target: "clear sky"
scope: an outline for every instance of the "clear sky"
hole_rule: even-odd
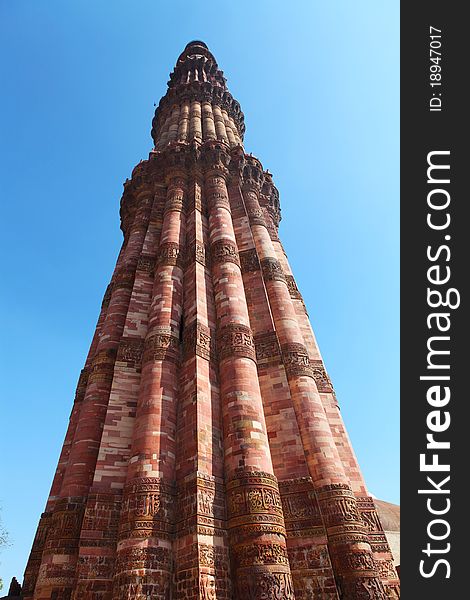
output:
[[[391,0],[274,1],[200,2],[37,0],[0,1],[0,102],[1,250],[2,314],[0,446],[0,514],[13,544],[0,554],[0,574],[7,586],[13,574],[21,579],[36,527],[47,497],[63,439],[77,381],[94,329],[102,297],[111,275],[121,242],[118,210],[123,183],[139,160],[149,156],[151,120],[176,59],[188,41],[199,38],[207,43],[227,77],[229,89],[242,106],[247,127],[245,146],[272,172],[280,193],[282,211],[281,236],[307,307],[354,446],[371,492],[385,501],[399,502],[398,443],[399,242],[398,157],[399,127],[399,3]]]

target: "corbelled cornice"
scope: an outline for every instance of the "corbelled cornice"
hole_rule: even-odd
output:
[[[213,171],[218,171],[226,177],[230,176],[232,182],[245,188],[250,187],[258,191],[260,204],[267,209],[277,228],[281,219],[279,193],[272,180],[272,176],[268,171],[264,171],[261,162],[253,156],[244,153],[240,147],[231,148],[215,140],[211,140],[199,145],[194,144],[172,143],[163,150],[151,152],[148,160],[144,160],[137,164],[132,173],[131,179],[127,180],[124,185],[124,191],[121,201],[121,227],[125,234],[138,206],[140,197],[152,196],[155,192],[156,187],[164,183],[169,173],[177,168],[188,173],[196,170],[203,175]]]

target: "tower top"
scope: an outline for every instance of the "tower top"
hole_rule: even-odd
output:
[[[195,82],[203,83],[208,82],[226,89],[225,85],[226,81],[223,76],[223,72],[219,70],[215,58],[205,43],[197,40],[188,43],[178,59],[174,70],[170,75],[170,79],[167,86],[171,88],[182,84],[185,85]]]
[[[199,40],[193,40],[187,43],[186,48],[192,47],[195,46],[201,46],[204,48],[208,49],[208,46],[203,42]]]
[[[155,116],[152,122],[152,137],[157,148],[162,146],[161,140],[164,126],[174,111],[179,110],[186,103],[196,102],[200,103],[209,102],[212,106],[215,105],[226,112],[233,120],[241,141],[245,132],[244,117],[239,104],[232,96],[228,90],[223,72],[219,67],[215,58],[205,43],[199,40],[193,40],[188,43],[178,58],[174,69],[170,74],[167,92],[160,102],[155,112]]]

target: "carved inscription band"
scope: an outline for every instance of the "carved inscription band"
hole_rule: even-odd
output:
[[[124,491],[119,537],[121,539],[151,537],[157,535],[165,539],[169,539],[172,530],[173,514],[175,502],[175,492],[172,486],[158,478],[140,478],[127,484]]]
[[[217,344],[218,356],[220,361],[230,357],[248,358],[256,362],[256,357],[254,341],[252,332],[249,326],[233,323],[220,328],[217,334]]]
[[[239,255],[242,273],[254,272],[260,269],[260,264],[256,249],[254,248],[239,252]]]
[[[179,245],[179,244],[171,242],[161,243],[159,250],[158,257],[158,262],[160,265],[171,266],[178,266],[182,269],[183,263],[183,254]]]
[[[141,365],[144,347],[144,342],[142,339],[122,338],[118,348],[117,361],[128,362],[128,366],[132,366],[137,368]]]
[[[139,258],[137,265],[137,270],[150,275],[153,276],[156,260],[153,255],[146,255],[142,254]]]
[[[113,380],[114,367],[117,351],[111,348],[110,349],[102,350],[97,353],[93,359],[88,382],[89,384],[104,383],[108,383]]]
[[[275,258],[268,257],[261,260],[261,266],[263,274],[265,281],[281,281],[286,283],[286,279],[281,265],[279,261]]]
[[[185,360],[192,358],[195,354],[207,360],[214,359],[215,351],[211,337],[211,333],[209,328],[198,321],[194,321],[184,329],[183,350],[183,355]]]
[[[167,360],[178,364],[180,357],[180,350],[179,339],[174,334],[165,332],[152,335],[145,340],[143,358],[143,363],[159,360]]]
[[[306,348],[303,344],[295,343],[287,343],[281,345],[282,358],[288,379],[300,376],[306,376],[313,377],[308,352]]]
[[[211,245],[211,254],[212,260],[214,264],[219,264],[225,262],[231,262],[239,266],[240,266],[240,261],[236,245],[231,239],[222,239],[218,240]]]

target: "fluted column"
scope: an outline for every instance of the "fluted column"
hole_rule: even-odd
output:
[[[310,473],[314,483],[320,509],[327,533],[330,553],[341,594],[347,600],[385,599],[385,593],[374,563],[370,546],[347,475],[344,471],[312,373],[308,355],[287,286],[286,280],[265,223],[259,201],[259,181],[248,179],[243,186],[243,194],[255,244],[260,260],[269,301],[281,348],[281,353],[288,379],[289,386]]]
[[[120,511],[132,440],[132,427],[134,420],[141,375],[141,365],[144,341],[146,333],[156,257],[162,222],[163,206],[167,189],[159,179],[155,183],[156,191],[152,200],[153,205],[141,255],[138,261],[131,299],[129,305],[122,337],[120,341],[114,368],[114,374],[93,482],[88,496],[84,520],[81,532],[76,585],[72,600],[110,600],[111,596]]]
[[[175,141],[177,140],[178,134],[179,125],[180,109],[179,105],[175,105],[172,110],[171,115],[169,119],[168,138],[168,142]]]
[[[33,597],[47,535],[50,526],[54,508],[59,495],[65,469],[67,464],[77,425],[80,416],[80,412],[87,385],[90,367],[93,358],[98,344],[103,323],[105,318],[111,292],[111,286],[109,285],[104,296],[99,318],[85,364],[79,376],[73,405],[66,434],[44,513],[42,513],[26,568],[22,587],[24,599],[28,600]]]
[[[190,123],[189,127],[190,135],[190,140],[194,140],[202,142],[203,137],[202,133],[201,110],[201,103],[196,100],[192,100],[190,107]]]
[[[235,123],[234,119],[230,116],[228,119],[233,132],[234,137],[235,139],[235,143],[239,146],[243,146],[241,138],[239,134],[237,126]]]
[[[357,501],[361,519],[366,528],[374,559],[377,565],[379,574],[387,593],[395,597],[396,591],[399,587],[399,581],[394,566],[392,554],[375,507],[374,502],[368,491],[342,417],[339,405],[323,361],[318,344],[308,317],[302,297],[298,289],[286,255],[279,240],[271,236],[277,257],[286,276],[287,284],[296,312],[297,317],[309,355],[313,376],[323,404],[325,411],[344,469],[347,474]],[[265,218],[270,219],[270,215],[265,213]]]
[[[167,112],[165,120],[161,126],[160,131],[159,138],[157,141],[156,148],[163,149],[168,142],[170,122],[170,112]]]
[[[286,549],[285,532],[277,480],[273,473],[256,366],[255,350],[241,274],[226,185],[228,155],[217,143],[205,147],[205,191],[210,212],[209,223],[213,279],[218,327],[217,340],[224,434],[225,469],[229,534],[235,596],[239,600],[258,598],[268,589],[280,599],[293,599],[293,589]]]
[[[258,258],[237,177],[232,176],[229,187],[229,194],[234,226],[240,257],[245,292],[254,336],[259,380],[274,472],[278,479],[286,529],[288,555],[296,600],[307,600],[321,593],[323,600],[339,600],[327,546],[327,541],[312,482],[307,465],[275,329]],[[232,159],[237,164],[237,157],[232,152]],[[232,165],[232,173],[237,169]]]
[[[227,131],[225,125],[224,118],[222,114],[220,106],[214,103],[213,108],[213,112],[216,132],[217,134],[217,139],[218,139],[228,145],[229,140],[227,135]]]
[[[204,141],[213,140],[217,138],[214,119],[211,102],[205,100],[202,104],[203,131],[203,137]]]
[[[131,295],[137,262],[146,232],[151,206],[150,200],[144,197],[139,203],[130,231],[127,237],[112,279],[112,291],[96,350],[91,365],[84,397],[60,491],[60,498],[56,501],[44,548],[41,567],[34,595],[35,600],[47,600],[54,593],[57,600],[67,600],[75,584],[79,537],[84,514],[86,498],[92,482],[113,376],[114,364]]]
[[[175,528],[174,550],[175,554],[175,600],[202,600],[210,597],[210,589],[215,589],[217,600],[232,600],[230,577],[228,543],[226,533],[226,514],[224,485],[223,442],[220,397],[215,349],[216,317],[208,248],[208,228],[203,191],[203,182],[199,166],[195,166],[191,173],[188,194],[187,227],[184,284],[183,360],[180,376],[179,400],[177,424],[177,457],[176,476],[178,495],[178,507]]]
[[[184,100],[181,107],[179,119],[178,132],[178,142],[184,142],[188,140],[189,127],[190,117],[190,105],[189,100]]]
[[[184,246],[185,220],[183,208],[187,184],[184,170],[172,168],[169,172],[168,191],[159,248],[159,254],[149,318],[148,332],[145,340],[141,380],[126,487],[124,493],[113,594],[114,600],[152,598],[166,600],[171,592],[172,570],[172,553],[171,534],[173,521],[174,503],[176,405],[178,390],[178,368],[180,361],[180,327],[182,312],[182,262],[181,252]],[[146,576],[141,576],[144,568]]]
[[[133,286],[138,261],[147,229],[152,204],[149,195],[144,193],[139,205],[130,233],[122,263],[116,271],[113,281],[113,288],[105,322],[102,329],[100,339],[92,365],[79,423],[61,489],[61,497],[86,495],[92,482],[107,404],[113,376],[114,363],[122,335]]]
[[[226,131],[230,147],[233,147],[237,145],[237,141],[230,122],[229,117],[226,110],[225,109],[221,109],[221,113],[223,118]]]

